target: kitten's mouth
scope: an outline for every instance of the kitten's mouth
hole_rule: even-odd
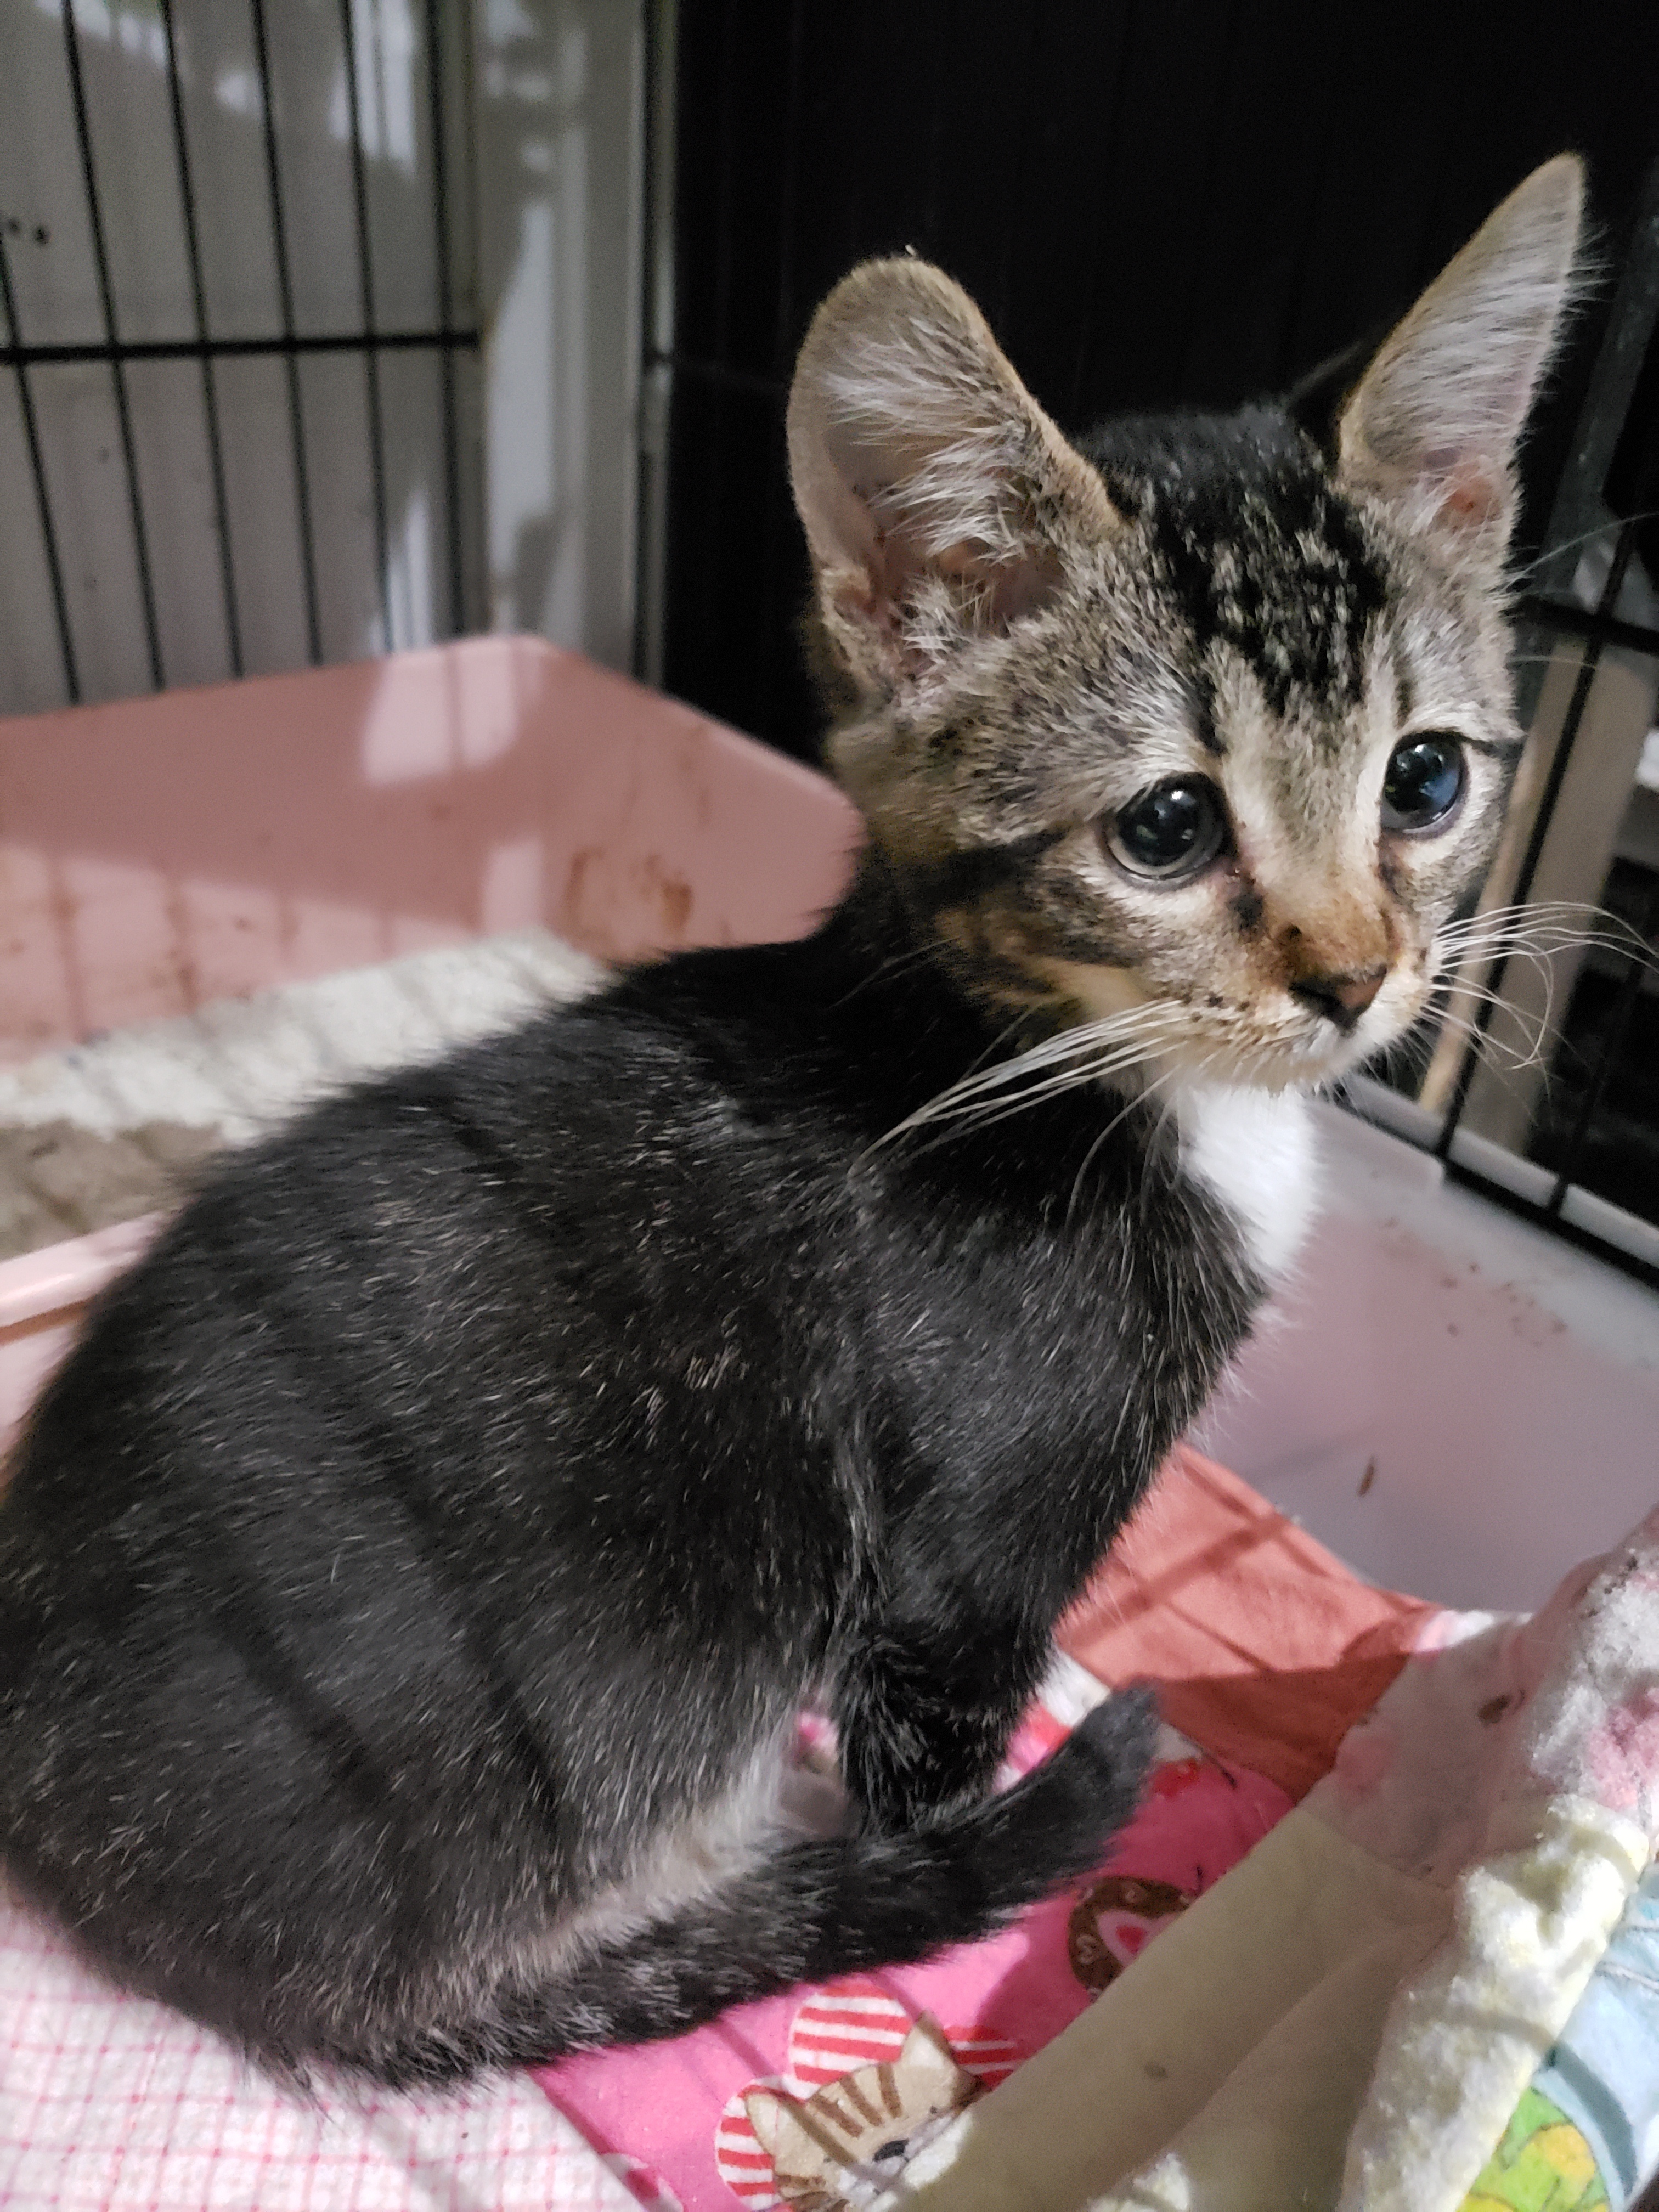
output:
[[[1055,1024],[1022,1051],[974,1066],[896,1125],[883,1141],[990,1124],[1085,1084],[1128,1100],[1155,1104],[1177,1087],[1236,1086],[1273,1092],[1312,1091],[1339,1081],[1398,1039],[1422,1010],[1429,991],[1399,982],[1399,972],[1350,1020],[1314,1016],[1288,994],[1276,1026],[1268,1028],[1238,1003],[1143,994],[1119,972],[1072,969],[1049,976],[1066,987],[1054,1005]]]
[[[1191,1036],[1164,1048],[1165,1060],[1178,1060],[1187,1076],[1273,1090],[1316,1088],[1352,1075],[1400,1041],[1428,1009],[1436,981],[1427,961],[1413,969],[1409,961],[1396,967],[1356,1017],[1340,1019],[1293,1000],[1279,1027],[1254,1030],[1243,1023],[1218,1024],[1205,1019],[1205,1008],[1191,1008]]]
[[[1269,1091],[1311,1090],[1341,1080],[1400,1041],[1431,1002],[1434,980],[1427,963],[1406,955],[1357,1007],[1304,992],[1263,989],[1259,996],[1236,984],[1232,998],[1214,991],[1190,996],[1182,985],[1160,993],[1121,970],[1053,962],[1043,963],[1045,979],[1065,993],[1060,1040],[1033,1058],[1072,1066],[1081,1077],[1093,1076],[1115,1091],[1154,1097],[1170,1083],[1232,1085]]]
[[[1330,1021],[1301,1022],[1278,1033],[1241,1035],[1237,1030],[1211,1031],[1196,1021],[1188,1036],[1164,1042],[1146,1072],[1146,1087],[1155,1091],[1165,1073],[1191,1081],[1238,1085],[1270,1091],[1315,1089],[1348,1076],[1400,1040],[1423,1009],[1418,1006],[1389,1010],[1379,1018],[1369,1017],[1344,1030]]]

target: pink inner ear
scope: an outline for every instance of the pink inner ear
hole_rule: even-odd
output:
[[[900,609],[915,575],[930,571],[954,587],[969,619],[978,628],[998,630],[1042,605],[1060,582],[1064,568],[1054,550],[1033,538],[1017,557],[997,560],[981,543],[965,538],[936,552],[920,554],[907,532],[895,530],[878,541],[881,568],[873,583],[873,608]]]
[[[1470,459],[1459,464],[1448,474],[1436,514],[1453,527],[1478,529],[1498,519],[1504,507],[1507,486],[1503,471],[1487,461]]]

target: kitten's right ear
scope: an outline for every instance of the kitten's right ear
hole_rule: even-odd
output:
[[[1118,526],[1101,480],[1026,391],[968,295],[939,269],[910,257],[867,263],[844,279],[818,308],[799,355],[787,413],[792,483],[811,554],[825,629],[861,690],[878,696],[943,661],[968,638],[996,631],[1041,605],[1059,581],[1073,550]]]
[[[1571,294],[1583,201],[1583,164],[1567,154],[1537,169],[1504,201],[1386,340],[1348,398],[1339,423],[1340,476],[1389,502],[1409,529],[1432,532],[1455,554],[1491,568],[1501,563],[1514,514],[1513,455]]]

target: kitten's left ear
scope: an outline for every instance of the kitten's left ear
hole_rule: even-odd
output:
[[[1570,295],[1583,200],[1583,164],[1565,154],[1538,168],[1503,202],[1383,343],[1346,403],[1339,423],[1339,477],[1394,505],[1408,529],[1432,531],[1468,557],[1495,566],[1502,559],[1515,512],[1513,455]]]
[[[799,356],[787,412],[793,488],[811,549],[826,631],[861,689],[879,694],[939,663],[968,638],[997,631],[1040,605],[1056,586],[1075,548],[1119,526],[1101,480],[1026,391],[967,294],[941,270],[910,257],[864,264],[840,283],[817,310]]]

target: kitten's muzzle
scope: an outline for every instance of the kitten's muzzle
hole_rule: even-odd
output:
[[[1289,985],[1292,995],[1334,1024],[1342,1035],[1351,1034],[1376,997],[1389,973],[1389,963],[1380,963],[1364,969],[1343,973],[1305,973],[1296,977]]]

